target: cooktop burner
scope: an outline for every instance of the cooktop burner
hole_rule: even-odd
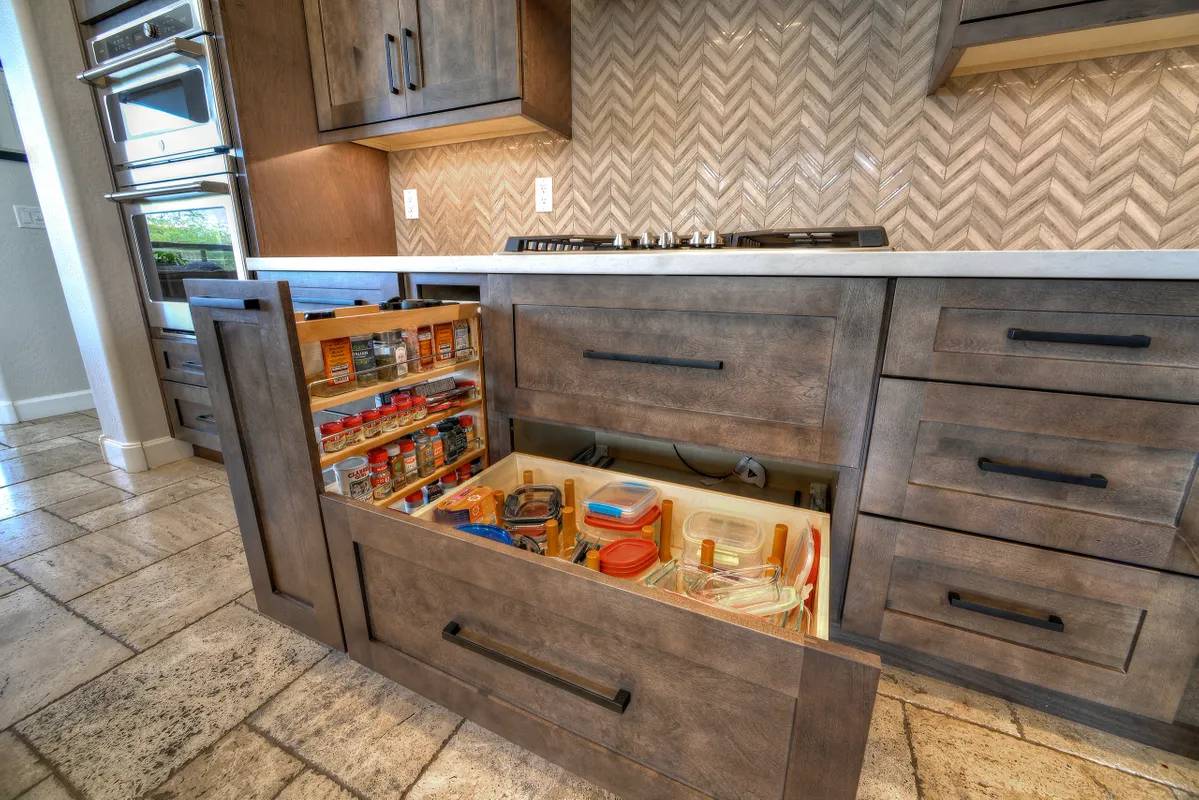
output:
[[[554,252],[647,250],[745,248],[844,248],[873,249],[890,247],[886,230],[880,226],[797,229],[779,229],[719,234],[714,231],[695,231],[684,239],[669,231],[658,234],[644,233],[637,237],[621,234],[610,236],[580,235],[519,236],[508,238],[504,252]]]

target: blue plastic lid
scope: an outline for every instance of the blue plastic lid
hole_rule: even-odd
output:
[[[485,538],[508,545],[512,545],[513,541],[511,535],[505,530],[497,526],[485,524],[467,524],[463,525],[459,525],[456,529],[467,533]]]

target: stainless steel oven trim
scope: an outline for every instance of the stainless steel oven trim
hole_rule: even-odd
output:
[[[166,55],[178,54],[198,59],[204,58],[206,54],[203,45],[186,38],[175,37],[104,63],[103,65],[86,70],[75,77],[79,80],[99,88],[107,88],[112,82],[112,75],[137,66]]]
[[[207,7],[207,3],[202,0],[181,0],[181,2],[158,8],[128,22],[89,38],[84,42],[88,63],[94,67],[112,60],[99,61],[95,56],[95,43],[129,29],[143,26],[144,24],[184,6],[191,7],[196,24],[191,28],[175,33],[176,37],[189,39],[200,33],[213,33],[214,29]]]

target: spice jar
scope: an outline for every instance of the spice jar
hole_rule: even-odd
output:
[[[445,444],[436,426],[430,426],[422,431],[430,439],[433,455],[433,461],[436,468],[444,466],[446,462],[446,457]]]
[[[397,368],[405,359],[404,353],[405,349],[398,331],[382,331],[374,334],[371,344],[375,366],[377,370],[376,374],[379,381],[390,381],[407,374],[407,368],[405,363],[401,371]]]
[[[342,495],[360,500],[368,500],[371,496],[371,485],[369,475],[369,467],[367,459],[359,456],[355,456],[346,459],[334,465],[334,470],[337,476],[338,484]]]
[[[388,465],[391,475],[394,487],[399,487],[403,485],[403,469],[402,454],[400,446],[398,442],[391,442],[384,446],[388,459]]]
[[[364,442],[363,425],[363,420],[361,415],[357,414],[352,414],[343,418],[342,422],[344,431],[346,447]]]
[[[428,435],[422,431],[413,435],[416,452],[418,471],[419,477],[427,477],[435,471],[436,467],[434,459],[434,453],[432,441]]]
[[[369,333],[350,337],[351,353],[356,380],[359,387],[376,384],[378,380],[375,362],[371,346],[372,338]]]
[[[362,419],[363,434],[366,439],[378,437],[381,433],[382,420],[381,415],[378,409],[368,409],[363,411],[361,415]]]
[[[464,465],[457,470],[457,474],[459,482],[462,483],[470,479],[473,475],[470,465]]]
[[[404,439],[399,442],[401,453],[401,472],[398,476],[393,472],[393,477],[397,477],[405,482],[410,482],[419,476],[417,462],[417,453],[415,443],[409,439]]]
[[[410,425],[415,421],[413,404],[411,399],[407,396],[398,397],[393,401],[397,408],[400,427],[406,427]]]
[[[465,438],[467,451],[473,449],[477,446],[473,416],[469,415],[459,415],[458,419],[462,432]]]
[[[346,446],[343,422],[337,420],[324,423],[320,426],[321,444],[321,451],[327,454],[337,452],[341,450]]]
[[[458,487],[459,482],[455,472],[451,472],[444,476],[439,481],[442,487],[443,492],[449,492]]]
[[[399,427],[399,421],[398,408],[393,404],[389,403],[380,407],[379,411],[381,416],[381,428],[382,432],[387,433],[396,431]]]
[[[417,491],[405,497],[402,506],[402,510],[406,513],[412,514],[424,504],[424,495],[422,491]]]
[[[444,492],[438,482],[434,482],[424,489],[426,503],[431,503],[443,496]]]
[[[381,449],[371,450],[368,456],[372,497],[377,500],[386,499],[392,492],[392,482],[390,470],[388,464],[388,456],[385,450]]]
[[[413,422],[427,418],[428,414],[427,402],[425,397],[417,396],[412,399],[413,407]]]

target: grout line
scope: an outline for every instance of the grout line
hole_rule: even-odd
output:
[[[910,760],[918,800],[923,800],[924,796],[923,780],[920,771],[912,734],[912,728],[908,712],[909,707],[907,703],[901,701],[901,709],[904,731],[909,751]]]
[[[32,742],[17,730],[14,723],[8,730],[20,741],[33,752],[38,759],[48,770],[50,774],[37,783],[23,791],[20,797],[24,796],[47,780],[58,779],[67,790],[68,794],[75,800],[84,800],[85,796],[52,762],[33,746]]]
[[[435,763],[449,743],[457,734],[466,721],[466,717],[461,717],[453,729],[445,739],[444,739],[435,752],[430,758],[421,768],[410,784],[406,787],[400,796],[399,800],[405,800],[410,792],[419,782],[426,772]]]
[[[1018,733],[1020,739],[1026,740],[1026,735],[1018,714],[1016,704],[1008,701],[1008,704],[1012,721]]]

